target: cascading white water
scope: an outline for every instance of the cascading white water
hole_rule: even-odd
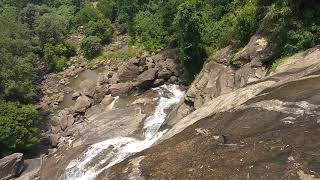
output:
[[[180,101],[184,94],[176,85],[165,85],[154,89],[159,93],[161,97],[153,115],[149,117],[145,120],[144,129],[144,140],[139,140],[129,137],[119,137],[106,140],[89,146],[85,153],[84,153],[78,158],[70,162],[70,163],[65,170],[65,173],[61,179],[72,180],[89,180],[93,179],[104,170],[109,168],[114,165],[122,161],[126,158],[136,153],[148,148],[160,138],[165,132],[165,131],[158,132],[160,127],[164,121],[166,116],[165,110],[172,106]],[[165,94],[165,91],[169,91],[169,93]],[[168,97],[163,97],[165,95]]]

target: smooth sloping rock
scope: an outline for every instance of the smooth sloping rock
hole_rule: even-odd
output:
[[[92,114],[93,118],[89,117],[91,123],[87,124],[85,128],[80,127],[75,129],[79,132],[78,137],[74,144],[89,144],[98,142],[109,138],[118,137],[125,137],[130,135],[137,131],[139,127],[141,122],[143,122],[145,115],[140,113],[140,109],[136,109],[136,107],[132,106],[131,107],[120,109],[114,109],[113,111],[105,112],[96,115]]]
[[[217,92],[217,86],[216,88],[217,79],[219,78],[219,74],[225,69],[225,66],[216,63],[212,61],[209,62],[205,64],[203,69],[200,73],[187,91],[185,99],[190,102],[194,104],[195,108],[199,107],[210,100],[218,95]]]
[[[142,158],[139,168],[142,173],[142,178],[155,179],[160,179],[164,176],[169,179],[249,179],[277,179],[281,180],[294,179],[299,179],[301,170],[312,173],[313,177],[318,179],[320,175],[319,156],[318,158],[320,143],[316,140],[320,138],[319,127],[316,122],[319,117],[319,105],[314,105],[303,102],[284,102],[276,100],[269,100],[238,107],[235,109],[214,114],[207,117],[194,124],[172,138],[149,149],[115,166],[106,174],[101,174],[99,179],[117,179],[128,174],[124,169],[129,169],[133,166],[129,162],[133,161],[137,158]]]
[[[108,173],[104,172],[98,178],[118,179],[129,175],[127,169],[134,168],[131,162],[139,160],[139,168],[142,173],[133,178],[161,179],[163,177],[170,179],[282,179],[316,178],[320,177],[319,155],[320,144],[318,140],[320,136],[319,122],[320,114],[320,86],[318,82],[320,82],[320,47],[317,47],[289,58],[271,75],[249,84],[230,93],[220,95],[182,119],[177,121],[157,145],[136,155],[113,167]],[[301,172],[310,172],[311,176]]]
[[[11,179],[20,175],[24,169],[24,158],[22,153],[14,153],[14,154],[7,156],[1,159],[0,160],[0,179],[3,180],[7,180]]]
[[[259,94],[267,89],[276,87],[280,87],[290,81],[295,81],[309,75],[318,74],[320,71],[320,46],[318,46],[301,53],[297,54],[285,60],[285,63],[279,66],[274,73],[269,76],[265,77],[246,86],[242,88],[233,91],[229,93],[225,93],[219,96],[204,104],[199,108],[186,117],[177,122],[170,122],[176,125],[163,137],[167,138],[171,137],[175,134],[180,132],[185,128],[201,119],[210,115],[214,113],[227,110],[240,105]],[[201,91],[195,91],[197,93]],[[233,76],[232,74],[229,76]],[[188,98],[188,92],[187,95]]]

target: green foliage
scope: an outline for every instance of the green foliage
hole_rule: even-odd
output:
[[[105,17],[111,19],[109,20],[114,20],[116,16],[116,1],[114,0],[99,0],[97,6],[98,9]]]
[[[54,59],[54,64],[55,68],[57,71],[61,71],[66,67],[67,63],[67,58],[63,56],[59,57],[58,57]]]
[[[193,79],[196,74],[200,71],[203,63],[204,53],[204,48],[201,42],[201,34],[204,22],[203,16],[199,10],[203,6],[202,2],[195,0],[191,0],[181,4],[178,8],[178,12],[174,20],[174,24],[177,32],[176,32],[178,37],[179,49],[182,61],[189,73],[189,79]]]
[[[102,46],[101,43],[101,39],[99,37],[95,36],[87,36],[89,37],[85,37],[81,42],[81,49],[85,57],[91,59],[97,56],[101,53]]]
[[[36,95],[35,89],[33,85],[33,81],[35,80],[36,76],[36,70],[34,64],[35,56],[32,54],[27,54],[23,56],[17,56],[3,49],[0,52],[0,99],[5,99],[14,101],[18,99],[23,102],[28,102],[33,101]]]
[[[36,19],[43,15],[43,14],[48,13],[52,10],[47,6],[45,5],[38,6],[40,5],[28,4],[27,6],[20,11],[20,18],[23,23],[27,24],[27,26],[31,29],[33,29],[35,27],[35,23]]]
[[[90,5],[86,5],[82,8],[81,8],[79,12],[78,11],[75,17],[75,22],[79,25],[86,25],[88,22],[93,21],[97,21],[103,19],[103,15],[99,10],[95,8]]]
[[[44,45],[44,58],[46,63],[48,67],[55,69],[53,70],[61,71],[66,65],[67,59],[64,57],[69,57],[75,54],[75,47],[69,44],[61,44],[55,45],[48,43]]]
[[[39,78],[36,64],[36,60],[45,59],[48,64],[58,71],[62,70],[67,64],[67,58],[74,54],[76,48],[64,43],[65,37],[69,29],[69,20],[73,17],[76,10],[73,0],[3,0],[0,4],[0,148],[0,157],[9,153],[16,152],[23,152],[30,149],[39,140],[34,136],[37,132],[37,122],[38,116],[37,111],[34,106],[30,105],[37,101],[37,95],[35,83]],[[46,58],[38,58],[44,56]]]
[[[142,38],[141,39],[141,40],[144,45],[146,49],[153,52],[164,48],[168,42],[167,36],[169,35],[167,33],[162,27],[163,22],[161,17],[159,17],[159,14],[153,14],[147,11],[141,11],[135,16],[133,25],[134,23],[133,29],[136,35]]]
[[[104,44],[110,42],[112,37],[113,31],[111,23],[111,21],[107,19],[106,20],[90,21],[87,25],[85,29],[85,35],[88,36],[96,36],[100,38],[102,43]]]
[[[313,46],[320,43],[320,2],[313,0],[308,1],[304,0],[295,1],[289,0],[279,1],[281,0],[274,0],[268,8],[267,14],[261,23],[261,31],[263,31],[270,34],[272,38],[272,42],[277,48],[281,52],[280,56],[288,56],[300,51],[304,50]]]
[[[35,134],[38,130],[36,126],[38,114],[34,106],[28,105],[21,105],[18,103],[0,101],[0,147],[1,145],[0,152],[0,157],[8,154],[14,152],[22,151],[30,149],[33,145],[39,141]]]
[[[63,41],[66,33],[67,33],[68,21],[62,16],[55,13],[47,13],[40,17],[36,20],[36,25],[35,30],[42,44],[51,43],[55,43],[53,44],[59,43]]]

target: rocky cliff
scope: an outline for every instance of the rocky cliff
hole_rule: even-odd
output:
[[[285,59],[283,63],[273,72],[267,72],[266,64],[276,53],[268,43],[267,38],[255,35],[243,50],[235,54],[230,54],[233,50],[229,47],[218,52],[215,61],[207,62],[202,70],[190,87],[183,101],[172,110],[169,114],[165,128],[171,128],[158,144],[113,167],[110,171],[106,171],[100,175],[100,179],[238,179],[317,179],[320,175],[320,144],[318,140],[320,136],[319,126],[320,90],[318,83],[320,79],[320,46],[318,46]]]

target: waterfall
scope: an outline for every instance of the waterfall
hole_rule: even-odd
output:
[[[148,117],[145,121],[143,129],[144,131],[144,140],[139,140],[134,138],[128,137],[118,137],[106,140],[89,146],[86,151],[82,154],[76,159],[70,162],[66,169],[63,175],[62,179],[71,180],[92,180],[104,170],[109,168],[114,165],[122,161],[128,157],[136,153],[144,150],[148,148],[158,140],[166,131],[159,131],[160,127],[164,121],[166,117],[165,110],[169,108],[180,101],[184,94],[178,87],[177,85],[164,85],[157,88],[154,88],[161,96],[155,110],[154,114]]]

